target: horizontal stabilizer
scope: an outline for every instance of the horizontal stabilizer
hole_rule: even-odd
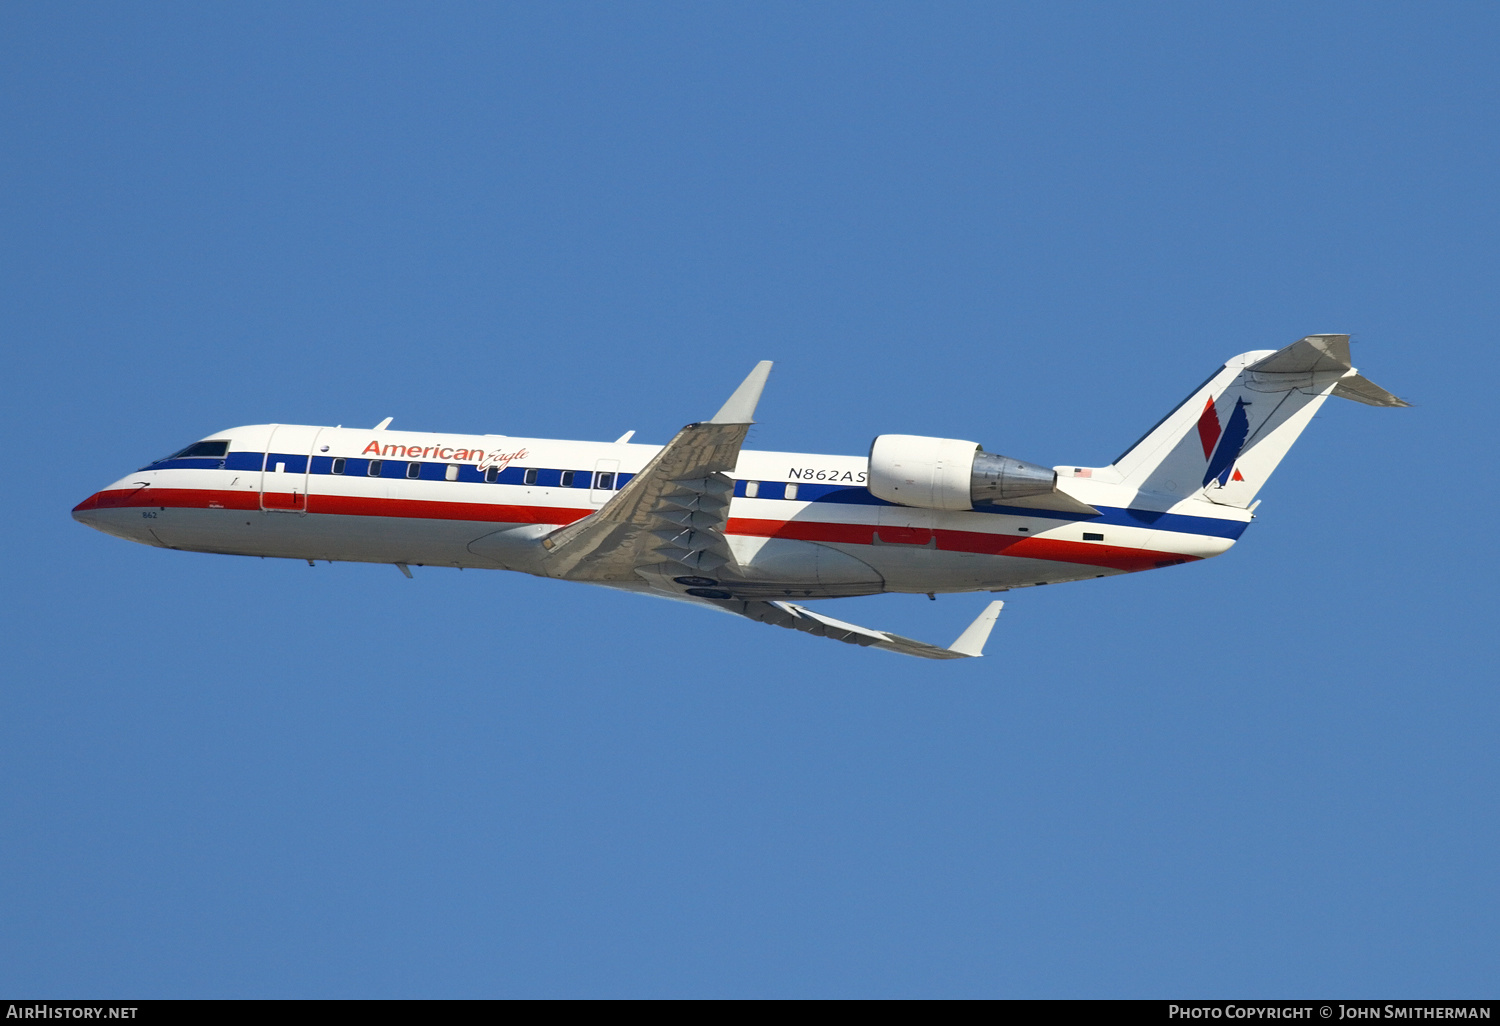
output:
[[[1383,407],[1410,407],[1410,403],[1396,396],[1359,374],[1343,377],[1334,387],[1332,395],[1352,400],[1369,405]]]
[[[1249,388],[1258,391],[1277,391],[1295,388],[1321,390],[1333,382],[1332,395],[1379,407],[1406,407],[1410,404],[1358,374],[1352,367],[1348,334],[1328,334],[1308,336],[1248,366]]]
[[[1352,367],[1349,345],[1350,336],[1344,333],[1307,336],[1250,365],[1249,370],[1265,373],[1303,374],[1314,372],[1344,373]]]

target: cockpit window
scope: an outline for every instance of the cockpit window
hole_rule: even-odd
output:
[[[170,460],[189,458],[217,458],[221,459],[226,456],[229,445],[229,440],[208,440],[194,443],[186,448],[161,459],[155,462],[161,463]]]

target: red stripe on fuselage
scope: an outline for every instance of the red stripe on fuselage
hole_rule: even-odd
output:
[[[928,544],[935,535],[937,550],[1005,556],[1080,564],[1129,571],[1154,569],[1166,561],[1181,562],[1197,560],[1197,556],[1078,541],[942,529],[900,528],[898,538],[890,528],[882,526],[827,523],[811,521],[780,521],[733,518],[728,521],[728,534],[874,546],[877,533],[881,543],[919,545]]]
[[[507,523],[569,524],[591,514],[595,510],[552,507],[471,503],[435,500],[394,499],[315,494],[309,498],[309,513],[328,514]]]
[[[901,528],[804,520],[729,519],[726,532],[735,535],[861,545],[924,545],[935,536],[937,550],[1056,561],[1128,571],[1151,569],[1165,563],[1197,560],[1202,557],[1087,542],[945,529]],[[551,507],[315,494],[308,497],[309,513],[320,514],[503,523],[571,524],[595,510]],[[261,510],[261,492],[143,487],[138,489],[97,492],[74,510],[156,507],[161,508]],[[271,496],[290,505],[291,492]]]
[[[318,494],[312,494],[308,499],[308,513],[505,523],[550,523],[565,525],[590,514],[591,509],[578,509]],[[149,508],[228,509],[258,511],[262,509],[260,491],[152,488],[100,492],[79,504],[75,511],[115,508]],[[293,504],[293,493],[266,493],[267,505],[279,512],[301,512]]]

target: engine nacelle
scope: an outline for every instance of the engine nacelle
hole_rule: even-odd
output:
[[[952,439],[890,434],[878,436],[872,444],[869,460],[868,490],[882,500],[907,506],[949,510],[968,510],[978,505],[1053,493],[1056,489],[1057,473],[1049,468],[983,452],[976,442]]]

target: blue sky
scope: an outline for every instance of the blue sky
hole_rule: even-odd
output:
[[[11,466],[0,694],[0,992],[33,996],[1494,996],[1500,928],[1492,400],[1497,289],[1497,10],[1492,4],[8,4],[0,12],[0,365]],[[1104,464],[1225,358],[1316,332],[1353,332],[1360,369],[1418,405],[1400,412],[1330,402],[1265,491],[1258,521],[1229,555],[1198,565],[1013,595],[983,660],[933,665],[610,592],[512,575],[206,556],[136,547],[73,523],[70,506],[132,468],[225,426],[276,421],[610,439],[631,428],[652,442],[713,411],[757,359],[776,359],[752,447],[859,454],[886,431],[974,438],[991,450],[1040,463]],[[854,621],[946,642],[983,607],[983,596],[881,597],[822,607]]]

